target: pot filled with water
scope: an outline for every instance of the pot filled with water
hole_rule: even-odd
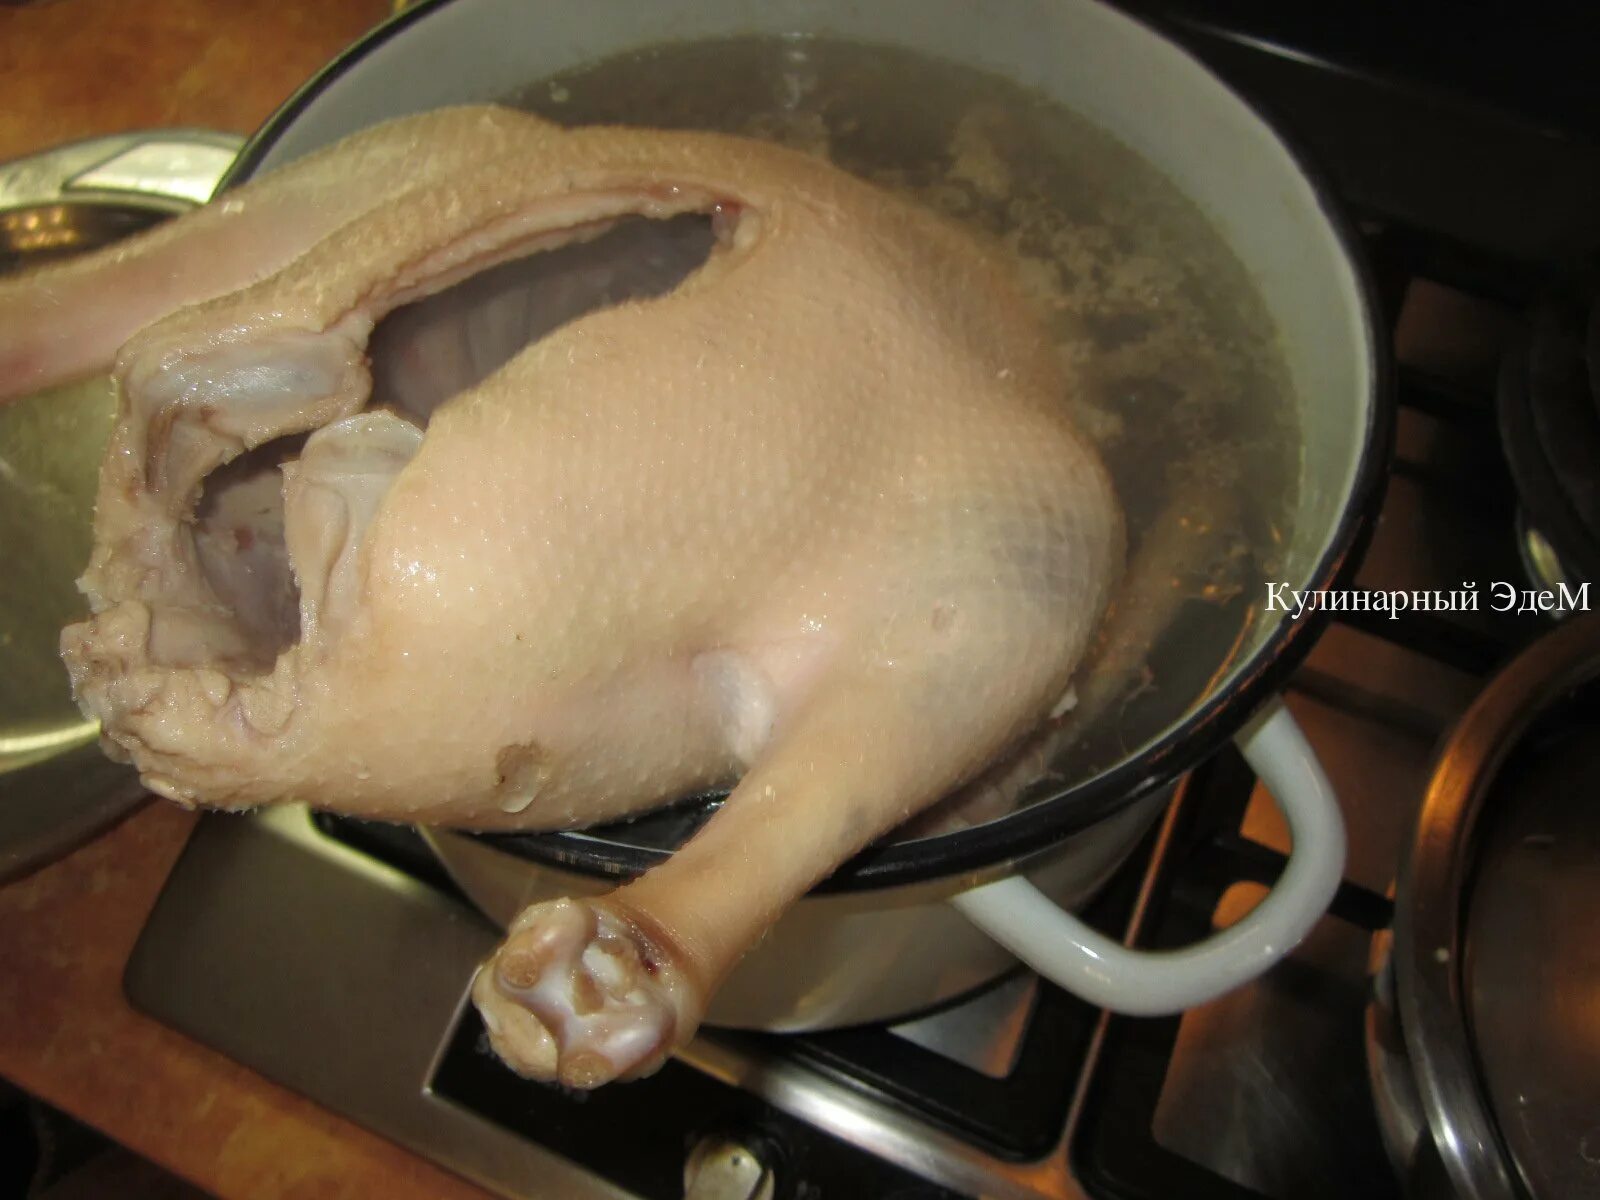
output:
[[[938,1004],[1023,962],[1094,1003],[1128,1013],[1166,1013],[1205,1001],[1263,970],[1300,940],[1330,900],[1343,868],[1343,826],[1325,777],[1275,693],[1315,639],[1315,623],[1269,604],[1269,596],[1335,586],[1346,576],[1373,502],[1387,435],[1379,344],[1346,229],[1302,164],[1254,112],[1186,54],[1142,25],[1094,2],[922,3],[588,3],[527,8],[510,0],[457,0],[416,6],[351,49],[291,100],[245,148],[227,185],[257,180],[378,121],[460,104],[499,103],[569,126],[622,125],[735,133],[810,154],[960,225],[998,257],[1044,334],[1066,385],[1058,401],[1103,461],[1125,520],[1126,565],[1086,657],[1046,723],[981,774],[845,863],[801,898],[714,987],[707,1022],[784,1030],[882,1020]],[[373,389],[397,409],[427,412],[457,385],[429,376],[444,357],[477,381],[573,314],[682,287],[722,244],[738,245],[741,212],[723,202],[661,220],[606,222],[555,249],[480,269],[453,259],[449,283],[388,305],[363,339]],[[1201,945],[1159,955],[1130,952],[1087,928],[1070,911],[1090,897],[1157,819],[1177,777],[1234,739],[1286,814],[1295,846],[1283,877],[1251,915]],[[723,794],[667,795],[646,814],[542,834],[513,830],[515,808],[477,824],[499,832],[430,831],[433,846],[467,895],[502,924],[541,900],[605,892],[665,861],[720,809]],[[301,443],[274,442],[228,463],[227,496],[249,497],[250,471],[307,478],[315,465]],[[953,687],[918,697],[933,731],[961,699]],[[530,749],[503,760],[501,782],[539,775],[539,755]],[[626,572],[615,543],[589,545],[584,562],[601,571]],[[227,502],[219,483],[196,510],[203,525]],[[915,723],[885,752],[917,758]],[[715,682],[741,697],[748,679],[736,668]],[[648,202],[672,210],[675,187]],[[559,291],[558,312],[534,312]]]

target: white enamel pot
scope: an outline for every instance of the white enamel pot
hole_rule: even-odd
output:
[[[995,820],[947,834],[877,846],[797,905],[727,983],[709,1016],[714,1023],[788,1030],[878,1020],[924,1008],[996,976],[1018,959],[1089,1001],[1123,1013],[1168,1013],[1209,1000],[1268,968],[1303,937],[1330,901],[1342,872],[1345,836],[1329,781],[1276,694],[1317,633],[1315,619],[1262,612],[1225,670],[1180,718],[1109,770]],[[661,42],[756,34],[820,33],[903,48],[985,70],[1033,88],[1102,127],[1160,169],[1207,215],[1252,277],[1281,334],[1304,443],[1302,479],[1281,581],[1293,589],[1334,587],[1347,575],[1378,497],[1388,438],[1383,359],[1367,289],[1344,225],[1317,183],[1269,124],[1186,52],[1145,26],[1091,0],[771,0],[760,5],[704,0],[574,0],[529,6],[518,0],[436,0],[419,4],[350,49],[292,99],[246,147],[233,179],[251,177],[379,120],[446,104],[504,99],[540,79],[611,55]],[[1174,780],[1233,738],[1282,809],[1293,838],[1292,856],[1276,886],[1247,918],[1195,946],[1157,953],[1129,949],[1095,933],[1069,911],[1089,897],[1157,816]],[[535,897],[603,889],[664,855],[600,833],[494,841],[439,834],[435,841],[450,870],[490,916],[503,921]]]

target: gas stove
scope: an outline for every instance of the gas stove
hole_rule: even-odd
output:
[[[1397,1196],[1370,1097],[1362,1050],[1370,939],[1391,920],[1390,883],[1418,808],[1434,745],[1495,668],[1549,619],[1484,603],[1475,612],[1339,612],[1290,686],[1287,700],[1337,787],[1352,841],[1345,880],[1329,912],[1299,949],[1253,985],[1177,1018],[1110,1018],[1022,971],[945,1009],[893,1027],[786,1036],[707,1031],[652,1079],[583,1096],[520,1081],[493,1060],[465,992],[473,970],[498,939],[409,829],[318,818],[294,808],[204,819],[169,880],[127,970],[127,989],[137,1007],[254,1069],[505,1196],[682,1196],[688,1176],[708,1195],[1073,1198]],[[1397,446],[1384,507],[1355,586],[1370,590],[1526,587],[1526,520],[1503,456],[1494,400],[1500,360],[1529,304],[1569,279],[1558,265],[1600,245],[1600,153],[1571,98],[1495,75],[1492,104],[1465,99],[1438,49],[1406,57],[1407,38],[1387,39],[1384,57],[1345,53],[1357,39],[1228,6],[1170,5],[1149,13],[1271,113],[1327,172],[1360,224],[1397,350]],[[1091,923],[1143,946],[1181,945],[1244,914],[1280,871],[1289,842],[1279,817],[1240,758],[1229,750],[1181,781],[1164,820],[1093,905]]]

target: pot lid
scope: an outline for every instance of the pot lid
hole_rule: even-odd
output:
[[[1477,1056],[1496,1126],[1532,1195],[1556,1197],[1600,1194],[1600,803],[1600,684],[1592,680],[1548,711],[1523,737],[1486,796],[1484,837],[1467,905],[1463,992]]]
[[[81,615],[82,600],[73,582],[89,554],[88,531],[98,465],[115,408],[108,380],[71,383],[8,405],[0,415],[0,457],[8,465],[0,483],[0,539],[10,574],[27,581],[0,594],[0,883],[16,878],[64,854],[110,825],[147,796],[132,768],[112,761],[96,746],[97,726],[78,713],[59,659],[60,629]],[[187,130],[111,135],[66,145],[0,165],[0,275],[37,267],[99,248],[203,202],[242,144],[234,135]]]
[[[1542,638],[1498,676],[1446,742],[1427,797],[1396,910],[1396,962],[1402,1022],[1434,1139],[1456,1188],[1466,1195],[1556,1197],[1600,1194],[1600,804],[1600,613],[1572,621]]]
[[[1499,382],[1497,407],[1503,447],[1523,506],[1528,538],[1544,543],[1560,561],[1563,574],[1600,582],[1600,475],[1594,468],[1600,460],[1600,292],[1578,298],[1554,297],[1546,300],[1531,315],[1526,336],[1507,353]]]

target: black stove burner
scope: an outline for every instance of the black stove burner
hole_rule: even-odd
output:
[[[936,1186],[677,1061],[670,1061],[655,1075],[633,1083],[611,1085],[593,1092],[573,1092],[520,1079],[494,1058],[477,1012],[469,1008],[453,1033],[432,1082],[433,1092],[515,1133],[547,1147],[645,1200],[675,1200],[683,1195],[682,1171],[689,1150],[705,1138],[724,1135],[752,1148],[773,1169],[777,1184],[774,1200],[867,1196],[913,1200],[963,1200],[958,1194]]]

